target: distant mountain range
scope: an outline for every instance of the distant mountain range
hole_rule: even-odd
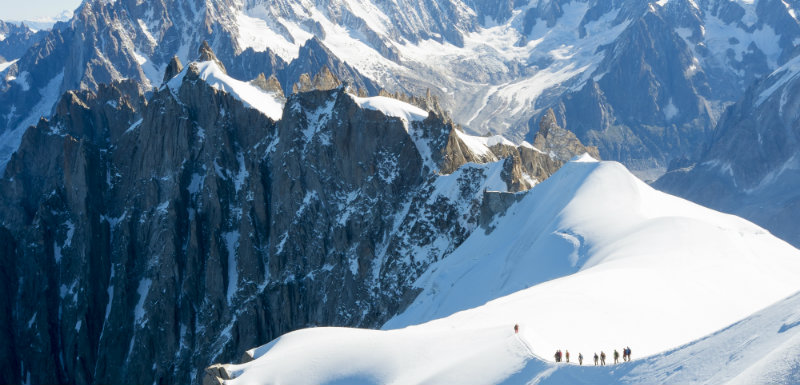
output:
[[[73,10],[66,10],[66,9],[53,16],[39,17],[23,19],[7,19],[3,21],[18,25],[24,25],[35,31],[46,30],[52,29],[53,26],[58,22],[65,22],[70,20],[73,15]]]
[[[794,58],[771,74],[750,87],[740,101],[727,110],[720,121],[713,139],[700,158],[695,161],[686,160],[675,162],[671,171],[655,182],[656,187],[713,208],[745,217],[769,229],[778,236],[798,247],[800,243],[800,230],[798,223],[800,204],[800,58]]]
[[[619,160],[646,179],[659,176],[674,158],[699,156],[725,106],[734,102],[755,79],[768,74],[793,57],[800,34],[795,1],[672,0],[655,2],[591,0],[501,1],[491,5],[461,0],[416,3],[403,1],[370,3],[340,0],[296,4],[288,0],[239,2],[230,0],[142,2],[122,1],[85,1],[69,22],[57,25],[45,41],[23,54],[5,73],[0,95],[0,124],[5,149],[0,153],[6,162],[26,127],[35,124],[41,114],[50,115],[58,95],[69,89],[96,89],[97,85],[124,78],[136,80],[145,90],[159,85],[164,68],[175,54],[185,63],[206,39],[226,66],[240,78],[277,74],[285,67],[303,68],[280,80],[286,90],[301,72],[317,73],[320,62],[327,62],[334,73],[376,95],[379,88],[420,96],[430,90],[455,120],[473,134],[500,133],[517,142],[534,137],[540,116],[549,108],[554,108],[560,125],[575,132],[586,144],[597,145],[605,158]],[[314,54],[309,55],[309,38],[314,40]]]

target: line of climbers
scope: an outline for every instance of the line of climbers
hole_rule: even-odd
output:
[[[566,364],[570,362],[570,354],[567,349],[563,354],[561,350],[557,350],[554,356],[556,362],[562,362],[562,358],[566,360]],[[606,354],[602,350],[599,356],[595,351],[594,356],[594,365],[597,366],[599,361],[599,365],[606,365]],[[627,362],[631,360],[631,351],[630,347],[623,348],[623,361]],[[614,353],[614,364],[618,364],[620,355],[618,351],[615,348]],[[583,356],[580,352],[578,356],[578,362],[581,366],[583,362]]]
[[[565,350],[564,354],[559,348],[554,355],[555,361],[557,362],[561,362],[563,357],[566,361],[566,363],[570,363],[570,354],[568,350]],[[606,365],[605,358],[606,360],[606,354],[602,350],[599,356],[595,351],[594,356],[594,365],[597,366],[599,361],[599,364],[603,366]],[[631,348],[627,347],[623,349],[623,361],[628,362],[631,360]],[[614,364],[618,364],[620,354],[615,348],[614,353]],[[583,357],[582,353],[579,353],[578,358],[579,365],[582,365],[583,361]],[[519,332],[519,325],[515,323],[514,328],[515,334]]]

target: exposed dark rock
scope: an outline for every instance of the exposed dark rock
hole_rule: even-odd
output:
[[[359,106],[343,87],[294,93],[287,100],[282,119],[277,123],[200,80],[196,64],[190,64],[180,86],[157,89],[147,101],[135,81],[116,82],[93,91],[72,91],[63,95],[52,118],[28,130],[0,180],[0,215],[3,219],[1,257],[21,280],[4,280],[0,309],[15,308],[0,320],[0,333],[8,343],[0,351],[9,383],[30,375],[31,383],[109,383],[124,377],[147,383],[200,383],[210,362],[238,359],[248,349],[294,329],[316,325],[377,327],[406,306],[417,294],[411,283],[431,264],[454,250],[478,225],[489,163],[505,158],[503,178],[512,191],[530,188],[530,167],[553,172],[558,164],[526,157],[527,150],[508,145],[493,145],[491,156],[476,157],[460,140],[452,121],[432,112],[424,121],[405,122]],[[458,171],[457,187],[443,195],[436,195],[437,170]],[[324,89],[336,83],[331,71],[306,84]],[[416,146],[429,148],[433,162],[428,165]],[[277,79],[255,81],[277,87]]]
[[[484,228],[487,233],[494,230],[490,226],[491,222],[499,215],[504,215],[504,214],[510,206],[522,199],[523,195],[507,192],[485,191],[481,207],[480,224],[482,228]]]
[[[304,82],[315,90],[292,94],[278,123],[201,81],[195,64],[190,64],[179,88],[163,87],[147,101],[135,81],[117,82],[92,91],[66,92],[56,107],[54,117],[29,129],[0,182],[0,214],[4,219],[0,259],[17,261],[13,273],[25,279],[6,281],[0,306],[35,303],[0,319],[0,331],[10,343],[2,352],[10,382],[29,374],[33,383],[104,383],[134,377],[146,383],[200,383],[210,362],[235,360],[248,349],[294,329],[316,325],[377,327],[406,306],[417,294],[411,283],[431,264],[450,253],[480,225],[487,167],[481,164],[503,160],[503,178],[512,192],[530,188],[531,175],[544,179],[562,163],[529,148],[503,144],[491,146],[491,155],[476,156],[461,140],[453,122],[432,112],[424,121],[405,122],[374,110],[361,109],[340,85],[330,70]],[[459,172],[456,190],[436,196],[436,172]],[[276,88],[278,79],[260,77],[254,83]],[[427,164],[417,147],[420,143],[430,150],[432,164]],[[213,53],[204,49],[202,57],[213,61]]]
[[[183,70],[183,66],[180,60],[176,55],[170,61],[168,65],[165,70],[163,82],[166,83],[171,79],[176,76]]]

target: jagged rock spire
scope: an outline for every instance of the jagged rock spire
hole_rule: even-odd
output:
[[[217,58],[207,41],[204,40],[201,45],[198,51],[199,56],[198,61],[202,62],[207,61],[214,61],[223,72],[227,73],[226,69],[222,62]]]
[[[297,82],[293,86],[292,92],[295,93],[316,90],[324,91],[339,88],[343,84],[334,73],[333,74],[327,66],[323,66],[320,70],[314,77],[312,81],[310,74],[305,73],[301,74]]]
[[[327,66],[323,66],[321,70],[317,73],[313,80],[313,87],[318,90],[329,90],[337,88],[341,86],[342,82],[331,72]]]
[[[570,160],[576,154],[587,153],[597,159],[601,159],[597,146],[584,146],[574,133],[559,126],[553,109],[548,109],[542,117],[539,126],[539,130],[534,139],[534,146],[544,152],[553,155],[557,160],[565,162]]]
[[[275,93],[282,97],[285,97],[284,92],[277,78],[273,74],[267,79],[264,73],[260,73],[255,79],[250,82],[253,85],[262,89],[266,91]]]
[[[180,60],[177,56],[174,56],[169,63],[165,70],[163,81],[165,83],[174,77],[183,70],[183,66]]]
[[[300,75],[297,83],[294,84],[292,91],[294,93],[311,91],[313,89],[311,79],[309,73],[304,73]]]

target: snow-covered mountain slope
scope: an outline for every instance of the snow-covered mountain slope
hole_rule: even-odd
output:
[[[701,337],[738,320],[800,289],[800,252],[762,229],[737,217],[719,213],[657,191],[635,178],[618,163],[573,163],[568,164],[546,182],[535,188],[494,225],[494,232],[473,234],[453,255],[435,265],[416,283],[424,290],[407,310],[386,324],[385,328],[396,328],[423,322],[482,305],[488,301],[534,286],[499,302],[498,308],[520,310],[506,315],[525,323],[528,335],[536,343],[532,350],[542,356],[562,346],[583,350],[623,343],[635,344],[640,355],[654,354]],[[666,328],[659,333],[637,328],[639,324]],[[487,313],[492,313],[493,305],[486,305]],[[581,327],[591,321],[592,327]]]
[[[475,231],[453,254],[431,266],[416,284],[423,291],[404,312],[388,322],[382,331],[315,328],[292,333],[250,352],[255,361],[223,368],[233,383],[367,383],[528,383],[535,379],[558,383],[567,379],[601,383],[682,383],[690,379],[720,383],[741,375],[741,380],[763,378],[761,374],[790,374],[796,361],[790,354],[800,348],[797,297],[778,303],[800,290],[800,252],[762,229],[738,217],[722,214],[653,190],[617,163],[588,161],[585,157],[567,164],[552,177],[530,191],[492,224],[492,232]],[[629,344],[638,361],[618,367],[592,368],[564,367],[548,363],[556,349],[571,350],[573,363],[580,351],[588,363],[593,353],[603,351],[609,356]],[[743,358],[769,353],[790,359],[770,367],[765,360],[750,366],[739,366]],[[689,356],[700,353],[706,364],[688,364],[685,372],[679,366]],[[512,325],[520,324],[520,334],[514,335]]]
[[[800,233],[797,220],[800,210],[800,128],[798,121],[800,114],[800,58],[794,58],[766,78],[752,86],[741,100],[726,111],[708,148],[700,157],[677,164],[665,175],[654,184],[657,188],[719,210],[736,214],[755,222],[796,246],[800,246]]]
[[[190,71],[197,72],[202,80],[215,89],[226,93],[241,101],[245,106],[259,111],[275,121],[281,120],[284,104],[283,96],[263,90],[249,83],[237,80],[227,75],[224,69],[221,69],[217,63],[213,61],[205,61],[190,64],[166,84],[174,94],[178,93],[186,74]]]
[[[312,328],[291,333],[247,353],[256,360],[240,365],[228,365],[224,369],[231,379],[225,384],[382,384],[393,383],[528,384],[554,385],[568,383],[581,383],[601,385],[630,384],[796,384],[800,383],[797,368],[800,363],[800,293],[794,295],[707,337],[663,353],[641,359],[633,348],[633,362],[596,368],[591,361],[594,351],[584,352],[584,366],[577,366],[577,350],[572,349],[571,364],[556,364],[530,352],[531,343],[522,336],[515,336],[509,324],[486,328],[439,327],[428,324],[397,330],[380,331],[338,328]]]
[[[236,79],[249,80],[261,72],[270,75],[277,72],[285,90],[303,72],[316,72],[324,61],[332,70],[374,93],[378,87],[420,96],[430,88],[454,118],[473,134],[502,133],[517,143],[533,137],[540,114],[555,107],[561,125],[575,132],[584,143],[598,145],[605,158],[619,160],[635,170],[663,169],[672,158],[700,151],[723,106],[734,101],[752,80],[766,74],[792,57],[800,29],[796,16],[797,1],[763,0],[683,0],[648,2],[629,0],[545,0],[484,2],[453,0],[431,2],[330,0],[312,2],[283,0],[236,0],[143,2],[86,0],[69,23],[58,24],[44,44],[35,46],[13,67],[15,79],[31,78],[25,84],[7,81],[0,96],[0,131],[18,130],[50,112],[55,99],[47,95],[75,88],[93,89],[99,83],[133,77],[144,86],[159,86],[161,72],[175,54],[185,63],[202,41],[207,39]],[[47,86],[62,66],[66,76],[51,88]],[[23,113],[41,101],[42,107],[23,117]]]

